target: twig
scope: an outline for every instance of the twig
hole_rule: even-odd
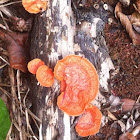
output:
[[[30,90],[29,91],[29,87],[28,89],[25,96],[23,100],[23,105],[26,106],[25,101],[28,94]]]
[[[25,31],[29,31],[31,27],[31,21],[32,23],[31,19],[29,19],[26,21],[23,19],[18,17],[18,15],[16,15],[8,8],[10,7],[0,7],[0,11],[5,14],[8,18],[8,22],[9,20],[10,22],[13,26],[15,30],[22,32]],[[5,20],[2,14],[3,21],[5,22]],[[6,28],[7,26],[7,24],[5,23]]]
[[[10,30],[5,20],[1,11],[0,12],[0,16],[1,16],[3,21],[6,28],[6,30],[10,31]]]
[[[17,77],[16,75],[17,79],[17,86],[18,94],[18,98],[20,105],[19,103],[20,109],[20,111],[17,111],[18,117],[18,122],[20,130],[21,130],[22,130],[22,126],[21,117],[23,111],[22,110],[21,101],[20,88],[20,72],[21,71],[17,70]],[[25,135],[21,132],[23,131],[19,131],[20,139],[21,140],[23,140],[24,136]],[[24,127],[24,126],[23,125],[23,127]]]
[[[10,85],[8,85],[0,83],[0,87],[10,87]]]
[[[20,88],[20,72],[21,71],[17,70],[17,84],[18,94],[18,98],[20,103],[20,107],[21,113],[22,115],[22,110],[21,101]]]
[[[15,100],[18,101],[16,93],[15,82],[14,73],[13,69],[9,67],[8,71],[9,69],[9,73],[11,88],[11,93],[13,97],[12,100],[12,107],[14,115],[15,115],[16,109],[15,104]]]
[[[13,69],[9,67],[8,69],[10,80],[11,89],[12,99],[12,111],[14,119],[14,120],[18,120],[18,116],[17,112],[16,103],[18,101],[16,93],[15,82],[15,78]],[[18,134],[15,133],[15,136],[18,137]],[[13,123],[14,125],[14,122]]]
[[[24,132],[26,131],[21,130],[17,123],[15,122],[13,123],[16,128],[19,132],[21,131],[26,137],[31,138],[36,138],[34,139],[39,140],[34,136],[29,135],[31,134]]]
[[[6,63],[6,64],[10,65],[9,62],[7,62],[4,58],[0,56],[0,59]]]
[[[35,140],[39,140],[34,136],[33,137]]]
[[[20,3],[21,3],[21,1],[18,1],[14,2],[10,2],[6,4],[0,5],[0,7],[8,6],[13,4]]]
[[[18,100],[16,93],[17,92],[16,87],[15,81],[16,81],[13,69],[9,67],[8,69],[9,73],[11,89],[11,94],[9,93],[5,90],[0,87],[1,92],[2,91],[9,97],[12,102],[12,113],[13,119],[12,119],[13,121],[12,122],[16,129],[16,132],[19,132],[19,134],[14,132],[15,136],[16,137],[21,140],[22,140],[26,137],[30,138],[34,138],[34,139],[38,140],[38,139],[35,135],[30,125],[29,120],[29,115],[28,115],[29,113],[37,126],[38,126],[36,120],[40,123],[41,123],[41,120],[36,116],[27,108],[26,107],[26,98],[29,92],[29,88],[28,91],[27,90],[26,94],[23,100],[23,105],[21,99],[21,98],[19,94],[20,94],[20,74],[18,70],[17,73],[17,82],[18,96],[20,100]],[[27,128],[27,130],[22,124],[21,116],[22,112],[24,114],[26,118]],[[10,134],[12,130],[10,129],[8,134],[7,136],[7,140],[10,139]],[[31,131],[31,135],[30,133]],[[25,131],[26,130],[28,131]]]
[[[27,133],[29,133],[29,118],[28,113],[26,108],[25,109],[25,114],[27,127]],[[26,107],[26,101],[25,103],[26,99],[26,98],[29,92],[29,88],[28,91],[27,91],[25,96],[23,100],[23,105]]]
[[[4,89],[0,87],[0,90],[10,98],[11,98],[10,92],[9,94],[5,89]]]
[[[34,118],[32,117],[33,120],[39,132],[39,126]]]
[[[0,52],[1,52],[1,54],[5,55],[5,56],[8,56],[8,52],[7,52],[8,51],[2,48],[2,47],[0,47]],[[1,25],[1,24],[0,24]],[[0,27],[1,27],[1,26]]]
[[[34,119],[36,119],[39,123],[42,123],[42,121],[34,114],[27,108],[22,103],[21,104],[24,109],[27,109],[28,112]],[[18,100],[17,101],[16,103],[20,104]],[[23,112],[25,114],[25,112]],[[17,105],[17,104],[16,104]]]
[[[0,53],[6,56],[8,56],[8,54],[7,50],[6,50],[1,47],[0,48]],[[0,23],[0,25],[1,25],[1,24]]]
[[[12,131],[12,129],[13,123],[11,121],[11,125],[7,134],[6,139],[7,140],[9,140],[10,135]]]
[[[14,15],[12,15],[10,10],[6,7],[0,7],[0,11],[1,11],[8,17],[12,17]]]
[[[1,64],[0,69],[1,69],[5,67],[6,66],[8,65],[6,64],[2,65]]]
[[[42,121],[34,114],[28,109],[27,108],[28,113],[35,119],[40,123],[42,123]]]
[[[27,133],[29,133],[29,128],[34,138],[37,140],[37,138],[36,138],[34,133],[29,122],[29,117],[28,112],[26,107],[25,109],[25,113],[27,126]],[[27,106],[25,104],[25,100],[29,91],[30,90],[28,90],[24,98],[24,106]],[[33,119],[34,119],[34,118],[33,117]],[[35,122],[36,122],[36,121],[35,120]]]
[[[17,112],[18,116],[18,122],[20,130],[19,132],[20,138],[20,140],[23,140],[24,134],[22,132],[22,127],[21,116],[21,112],[19,111]]]
[[[27,109],[28,112],[32,117],[33,118],[38,121],[39,123],[42,123],[42,121],[34,114],[29,109]],[[7,92],[7,91],[0,87],[0,90],[3,91],[3,93],[5,93],[10,99],[15,100],[15,98],[14,97],[10,95],[10,93]],[[16,103],[14,102],[14,105],[20,104],[18,100],[16,100]],[[21,102],[21,104],[23,108],[26,109],[26,107]],[[24,114],[25,114],[25,111]],[[18,103],[16,104],[16,103]]]
[[[9,1],[10,0],[1,0],[0,3],[1,4],[2,4]]]
[[[16,122],[13,122],[14,125],[19,132],[21,131],[21,132],[25,134],[23,135],[26,135],[28,137],[33,137],[28,133],[27,133],[24,131],[22,131]]]
[[[15,101],[16,100],[16,103],[15,102],[14,101],[12,105],[15,104],[13,105],[18,105],[16,104],[17,102],[19,104],[20,104],[18,100],[16,99],[18,98],[15,99],[12,95],[11,97],[11,94],[7,92],[7,91],[0,87],[0,90],[4,92],[2,93],[4,93],[11,99]],[[33,118],[39,122],[40,123],[42,123],[42,121],[34,114],[28,109],[27,110],[28,112],[32,117]],[[22,107],[25,109],[27,108],[21,103]],[[12,68],[11,67],[11,69],[12,69]],[[13,89],[12,88],[12,90],[13,90]],[[24,114],[25,114],[25,113],[24,112]]]
[[[30,126],[29,122],[29,118],[28,113],[26,108],[25,110],[25,114],[27,127],[27,133],[29,133],[29,126]]]
[[[34,136],[32,137],[36,139],[37,139],[35,136],[34,132],[33,131],[29,122],[29,117],[27,108],[26,108],[25,109],[25,113],[27,126],[27,133],[29,133],[29,128],[31,132]],[[27,91],[25,96],[23,100],[23,105],[26,107],[26,102],[25,103],[26,99],[26,98],[29,92],[29,88],[28,91]],[[35,125],[37,126],[38,130],[39,128],[35,119],[32,117],[32,118],[35,123]]]

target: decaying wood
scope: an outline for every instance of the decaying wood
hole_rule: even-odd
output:
[[[107,80],[109,79],[109,71],[114,68],[111,60],[108,54],[108,50],[104,38],[103,30],[106,19],[107,13],[100,4],[100,9],[93,9],[86,12],[82,13],[77,9],[78,14],[72,10],[71,5],[71,1],[63,0],[48,0],[48,8],[46,12],[37,15],[34,21],[34,26],[32,30],[31,37],[31,47],[30,51],[31,59],[35,58],[39,58],[43,60],[47,65],[53,69],[57,61],[70,54],[74,54],[79,55],[86,57],[89,61],[93,63],[96,68],[98,72],[100,83],[100,92],[109,92]],[[57,98],[60,92],[60,86],[58,81],[56,79],[54,84],[51,88],[47,88],[40,86],[37,82],[35,77],[31,75],[29,84],[33,103],[33,108],[34,112],[42,121],[41,125],[40,123],[39,136],[40,140],[52,140],[57,138],[59,140],[74,140],[79,139],[74,129],[75,119],[74,117],[70,117],[66,114],[59,110],[57,106]]]

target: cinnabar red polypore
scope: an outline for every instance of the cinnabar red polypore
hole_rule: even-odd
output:
[[[36,58],[32,60],[28,63],[27,67],[29,72],[33,74],[36,74],[37,69],[42,65],[46,64],[41,60],[42,59]]]
[[[47,0],[22,0],[22,4],[26,11],[28,11],[30,13],[34,13],[35,14],[40,12],[41,11],[45,11],[47,6]]]
[[[37,69],[36,76],[37,79],[40,84],[45,87],[49,87],[53,85],[54,81],[54,76],[52,70],[47,67],[49,66],[43,65],[41,66]]]
[[[58,98],[58,99],[57,103],[59,108],[65,112],[70,115],[78,116],[78,115],[82,114],[85,108],[86,104],[94,100],[98,92],[99,84],[98,76],[96,71],[93,65],[86,59],[82,57],[75,55],[71,55],[67,56],[63,59],[58,61],[55,67],[54,71],[54,75],[58,80],[62,81],[61,86],[61,91],[64,92]],[[75,109],[74,107],[75,104]],[[79,112],[78,110],[79,108]]]
[[[76,131],[80,136],[85,137],[91,135],[93,135],[99,132],[101,122],[102,114],[99,109],[91,104],[88,104],[86,107],[85,111],[82,115],[80,119],[78,121],[75,127]]]

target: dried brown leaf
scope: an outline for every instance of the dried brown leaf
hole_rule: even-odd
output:
[[[9,59],[10,65],[12,68],[21,70],[23,72],[27,72],[27,63],[28,59],[27,52],[27,40],[28,34],[23,34],[11,32],[8,32],[2,29],[0,29],[0,39],[4,41],[5,45],[6,45],[9,56]]]
[[[140,45],[140,35],[136,33],[133,29],[132,25],[130,21],[126,15],[122,13],[122,7],[120,3],[117,3],[116,7],[115,8],[115,14],[117,17],[117,19],[118,17],[121,23],[128,33],[130,38],[132,39],[132,43],[135,45]]]
[[[135,100],[124,98],[126,99],[121,99],[122,104],[123,102],[122,109],[122,113],[129,112],[133,109],[135,102]]]
[[[140,14],[138,12],[134,12],[131,16],[130,20],[132,24],[136,23],[140,23]]]
[[[120,2],[118,2],[115,7],[115,17],[118,18],[117,15],[117,13],[121,12],[122,14],[122,6]]]
[[[135,30],[136,31],[139,33],[140,33],[140,13],[138,12],[134,12],[131,16],[130,21],[133,26],[133,27]]]

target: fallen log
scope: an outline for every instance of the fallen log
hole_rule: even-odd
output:
[[[31,59],[38,58],[42,59],[46,65],[53,69],[57,61],[61,59],[70,54],[80,55],[87,58],[96,68],[99,76],[100,86],[100,92],[109,92],[107,79],[108,80],[110,76],[109,71],[114,68],[114,67],[108,53],[107,45],[106,45],[103,31],[105,22],[107,19],[107,12],[103,9],[103,5],[99,5],[99,9],[92,8],[84,10],[76,9],[72,9],[72,3],[74,6],[74,1],[60,0],[48,0],[48,6],[46,11],[37,15],[34,20],[33,28],[31,34],[31,46],[30,53]],[[39,140],[51,140],[55,139],[62,140],[75,140],[80,138],[75,131],[75,127],[76,121],[75,117],[71,117],[64,113],[59,110],[56,103],[57,102],[57,98],[60,93],[60,84],[56,79],[53,86],[49,88],[46,88],[39,85],[35,77],[31,75],[29,84],[32,97],[33,111],[42,121],[39,125]],[[102,94],[97,94],[100,95],[96,98],[102,98]],[[99,103],[95,104],[100,107]]]

